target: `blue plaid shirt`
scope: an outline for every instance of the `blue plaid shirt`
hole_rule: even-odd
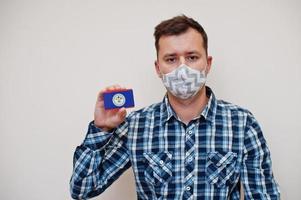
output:
[[[193,199],[216,200],[238,200],[240,196],[240,184],[243,184],[245,200],[253,199],[258,200],[280,199],[279,188],[273,176],[270,153],[260,128],[254,116],[247,110],[221,100],[217,100],[210,88],[206,86],[206,94],[210,99],[201,114],[186,125],[178,119],[168,101],[167,95],[161,102],[131,113],[124,122],[111,132],[105,132],[90,123],[88,132],[82,144],[76,148],[74,155],[74,168],[70,183],[71,196],[75,199],[84,199],[96,196],[104,191],[126,170],[131,167],[135,176],[137,195],[138,200],[156,199],[163,200],[189,200]]]

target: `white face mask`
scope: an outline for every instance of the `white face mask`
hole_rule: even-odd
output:
[[[196,95],[199,90],[205,85],[206,79],[206,68],[202,71],[195,70],[184,64],[183,64],[178,67],[169,73],[166,74],[162,74],[162,79],[163,83],[168,91],[172,93],[175,96],[182,99],[187,99]]]

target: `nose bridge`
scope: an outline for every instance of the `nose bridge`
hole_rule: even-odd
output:
[[[186,64],[185,61],[185,56],[183,55],[181,56],[180,57],[179,62],[180,60],[180,65],[185,64]]]

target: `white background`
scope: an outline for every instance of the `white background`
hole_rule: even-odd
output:
[[[88,124],[93,118],[94,105],[98,91],[108,85],[117,83],[134,89],[137,109],[162,100],[165,90],[155,73],[154,67],[155,53],[153,34],[154,26],[166,19],[182,13],[194,18],[203,25],[209,37],[209,53],[214,59],[208,83],[217,97],[250,109],[260,123],[272,154],[274,174],[280,186],[283,200],[301,200],[300,188],[301,170],[300,162],[300,136],[301,124],[300,120],[301,84],[301,22],[300,1],[287,0],[277,1],[266,0],[246,1],[202,1],[198,0],[176,1],[114,1],[88,0],[8,1],[0,0],[0,159],[0,199],[7,200],[59,200],[70,199],[69,182],[72,170],[72,158],[75,147],[81,143],[86,133]],[[130,169],[124,175],[101,195],[95,199],[101,200],[118,199],[136,199],[134,181]]]

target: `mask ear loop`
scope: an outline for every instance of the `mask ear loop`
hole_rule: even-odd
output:
[[[202,72],[207,79],[207,70],[208,64],[206,64],[205,69],[204,68],[201,72],[201,74]]]
[[[207,77],[207,71],[206,73],[208,65],[207,63],[205,67],[205,68],[202,73],[204,73],[205,81],[202,87],[205,87],[206,89]]]

